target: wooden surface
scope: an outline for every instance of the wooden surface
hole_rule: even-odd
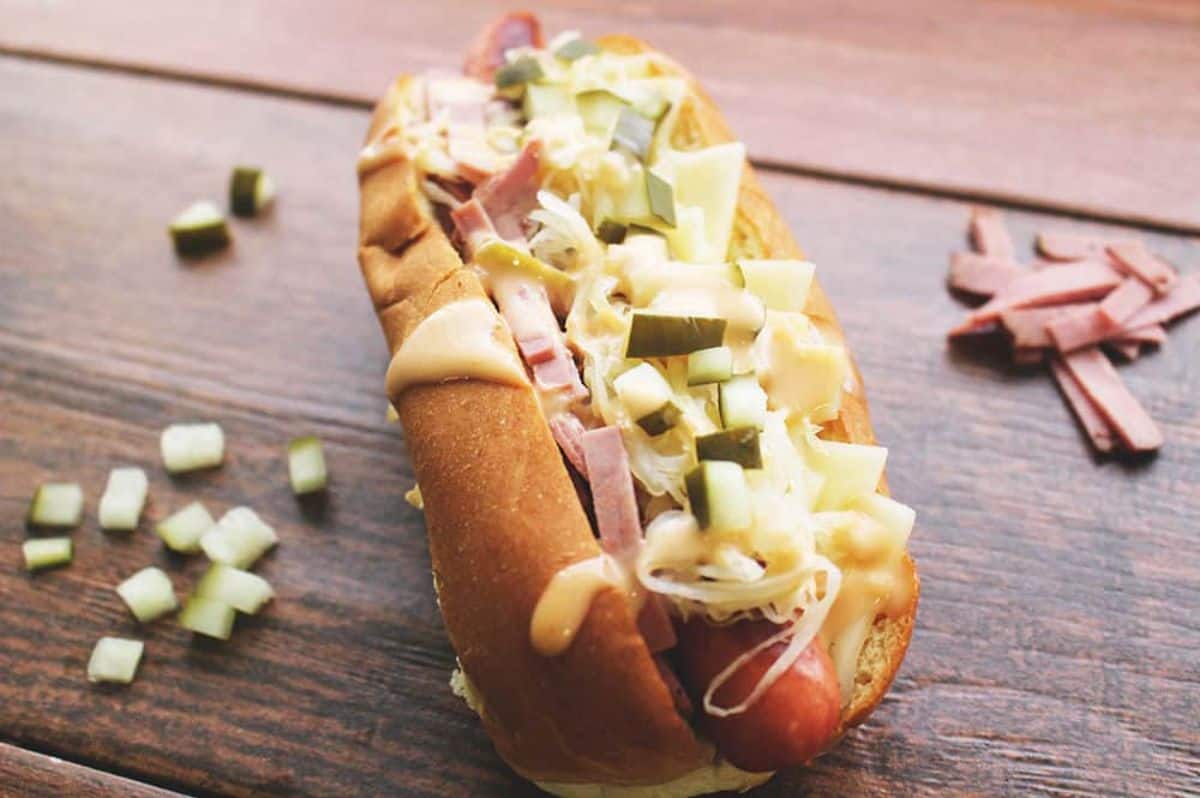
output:
[[[385,350],[353,260],[357,203],[352,161],[367,120],[361,109],[10,57],[0,59],[0,234],[0,563],[0,735],[0,759],[0,794],[41,795],[55,772],[65,795],[114,795],[102,771],[191,795],[534,795],[500,763],[475,719],[445,686],[454,661],[433,599],[421,517],[401,497],[413,481],[398,429],[383,422]],[[942,335],[962,311],[943,289],[946,254],[964,245],[965,204],[928,196],[768,171],[764,181],[821,271],[864,371],[880,438],[889,446],[892,489],[920,512],[912,547],[925,579],[917,634],[896,686],[870,721],[812,768],[781,777],[756,795],[1057,794],[1200,794],[1200,583],[1195,520],[1200,514],[1199,321],[1178,326],[1162,352],[1121,370],[1167,431],[1168,448],[1145,464],[1093,460],[1046,376],[1008,371],[986,353],[947,349]],[[164,566],[183,595],[202,564],[166,555],[150,531],[153,522],[194,497],[216,512],[246,502],[278,528],[282,544],[260,567],[279,595],[260,617],[243,619],[229,644],[194,640],[168,619],[139,629],[110,587],[147,563]],[[222,199],[229,167],[239,161],[261,162],[282,187],[278,208],[263,220],[234,223],[234,249],[213,258],[180,263],[170,251],[164,222],[196,197]],[[27,501],[36,484],[54,477],[82,481],[89,500],[72,567],[29,577],[18,566]],[[157,463],[157,434],[168,422],[212,418],[226,427],[229,455],[220,471],[172,481]],[[101,533],[93,519],[108,468],[131,462],[151,474],[151,503],[141,529],[131,536]],[[282,450],[292,435],[322,435],[333,478],[327,503],[298,505],[288,490]],[[85,662],[97,637],[111,633],[145,637],[148,649],[137,681],[128,688],[95,688],[84,680]],[[1037,229],[1051,226],[1141,235],[1186,270],[1200,270],[1200,247],[1191,239],[1015,210],[1008,215],[1024,252]],[[426,46],[398,37],[396,67]]]
[[[660,3],[567,0],[542,6],[548,28],[630,32],[645,37],[693,68],[729,114],[756,160],[792,170],[1000,199],[1200,232],[1200,142],[1194,134],[1200,121],[1200,3],[1169,0],[1097,0],[1086,2],[915,0],[905,3],[768,0],[733,7],[725,0],[676,0]],[[216,0],[164,3],[157,0],[0,0],[0,48],[274,87],[362,104],[371,104],[396,71],[455,65],[466,37],[508,4],[501,0],[464,0],[450,5],[422,0],[257,0]]]
[[[69,785],[74,795],[110,798],[170,798],[177,794],[107,773],[80,766],[58,759],[0,743],[0,795],[28,798],[60,798],[64,793],[64,786]]]

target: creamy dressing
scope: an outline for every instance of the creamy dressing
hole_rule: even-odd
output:
[[[510,336],[490,303],[482,299],[466,299],[447,304],[431,314],[413,329],[393,356],[386,375],[386,392],[393,402],[411,385],[465,379],[476,379],[518,386],[529,385],[525,370],[510,346],[502,342]]]
[[[636,613],[644,600],[644,592],[627,568],[606,553],[566,566],[554,575],[537,603],[530,624],[530,640],[535,650],[544,656],[557,656],[569,648],[583,623],[594,599],[604,589],[614,589],[622,592]]]

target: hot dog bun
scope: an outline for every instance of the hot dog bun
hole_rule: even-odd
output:
[[[423,496],[435,579],[446,627],[477,708],[500,755],[518,772],[557,793],[585,795],[692,795],[719,789],[745,789],[766,777],[713,767],[715,751],[679,716],[625,602],[611,592],[601,592],[572,647],[560,657],[546,658],[534,653],[527,634],[533,607],[553,575],[565,565],[597,555],[600,550],[532,389],[471,380],[413,387],[393,397]],[[359,254],[361,270],[393,353],[413,328],[436,309],[457,299],[487,296],[442,231],[420,189],[415,166],[400,151],[359,171],[362,202]],[[855,693],[841,720],[838,736],[867,717],[892,681],[911,636],[917,598],[917,575],[907,559],[913,582],[908,610],[898,617],[879,619],[859,658]],[[730,254],[751,257],[797,258],[799,249],[747,163],[742,178]],[[688,150],[733,139],[730,131],[707,95],[689,78],[694,92],[681,110],[672,142]],[[367,137],[367,147],[386,148],[416,109],[415,80],[398,78],[376,108]],[[858,443],[874,442],[860,380],[825,436]],[[806,310],[828,335],[842,337],[827,298],[817,287]],[[598,41],[603,48],[620,52],[647,51],[646,44],[618,35]],[[612,785],[659,785],[652,791],[608,791]],[[667,64],[677,75],[688,77],[681,68]]]

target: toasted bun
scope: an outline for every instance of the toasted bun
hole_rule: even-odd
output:
[[[650,795],[690,795],[710,791],[715,752],[679,716],[625,602],[613,592],[600,593],[571,649],[559,657],[545,658],[532,650],[528,630],[533,608],[552,576],[564,566],[601,553],[532,389],[467,380],[413,387],[394,397],[423,498],[435,580],[448,634],[475,695],[477,709],[500,755],[519,773],[560,793],[596,794],[597,785],[659,785]],[[391,351],[395,351],[415,326],[436,309],[459,299],[487,296],[431,215],[412,163],[399,155],[360,175],[361,211],[359,262]],[[918,590],[914,568],[910,609],[901,618],[879,619],[860,656],[856,690],[838,733],[862,721],[880,700],[901,661],[911,634]],[[742,179],[731,253],[740,256],[789,258],[801,253],[747,163]],[[694,95],[681,110],[672,143],[687,150],[733,139],[711,100],[693,83]],[[376,108],[367,138],[368,145],[382,145],[397,135],[416,103],[412,79],[398,78]],[[860,382],[844,401],[841,415],[831,426],[832,437],[860,443],[874,442]],[[840,330],[825,295],[816,287],[806,310],[827,334],[840,339]],[[607,37],[600,46],[618,52],[645,52],[647,46],[629,37]],[[731,786],[745,789],[764,777],[745,774]],[[683,69],[664,61],[664,68],[687,78]]]

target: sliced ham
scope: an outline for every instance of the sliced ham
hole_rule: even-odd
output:
[[[1082,309],[1070,318],[1060,317],[1047,323],[1047,331],[1059,351],[1068,352],[1103,342],[1122,342],[1132,335],[1138,342],[1161,343],[1166,339],[1161,323],[1200,307],[1200,276],[1192,276],[1179,281],[1177,288],[1165,297],[1152,301],[1121,324],[1113,325],[1102,313],[1099,305],[1088,306],[1093,309],[1085,314]]]
[[[1014,261],[998,257],[969,252],[956,252],[951,254],[948,282],[952,289],[981,296],[990,297],[999,291],[1015,278],[1028,272]]]
[[[526,145],[510,168],[484,182],[476,191],[475,196],[487,212],[500,236],[507,240],[524,242],[526,221],[529,213],[538,206],[536,195],[539,188],[539,174],[541,142],[535,139]]]
[[[1132,277],[1125,280],[1099,304],[1098,312],[1113,328],[1121,325],[1150,302],[1154,296],[1153,290],[1141,280]]]
[[[651,653],[656,654],[674,647],[677,643],[677,638],[673,623],[664,603],[664,599],[656,594],[649,594],[640,611],[637,620],[638,627]]]
[[[1123,330],[1120,337],[1116,339],[1116,343],[1146,343],[1160,345],[1166,341],[1166,331],[1159,323],[1138,328]]]
[[[1118,334],[1121,330],[1121,325],[1110,322],[1102,313],[1099,304],[1086,309],[1064,314],[1049,321],[1046,326],[1047,331],[1055,346],[1061,353],[1068,353],[1099,342]]]
[[[564,396],[570,401],[584,398],[589,394],[581,383],[578,369],[570,352],[563,347],[555,346],[548,360],[531,365],[537,387],[544,392],[562,391]]]
[[[1098,237],[1051,231],[1038,233],[1036,244],[1038,252],[1050,261],[1073,261],[1104,257],[1107,241]]]
[[[1200,274],[1193,274],[1179,280],[1170,293],[1151,302],[1127,320],[1125,326],[1128,330],[1167,322],[1200,308]]]
[[[450,215],[456,230],[468,253],[472,253],[486,240],[496,237],[497,233],[490,218],[478,199],[473,198],[450,211]]]
[[[1101,452],[1110,452],[1114,446],[1114,438],[1112,430],[1080,386],[1070,371],[1059,356],[1054,356],[1050,362],[1051,372],[1068,405],[1095,448]]]
[[[991,208],[973,208],[971,213],[970,232],[971,240],[977,251],[983,254],[1010,260],[1015,258],[1015,248],[1011,237],[999,211]]]
[[[1053,347],[1054,344],[1047,331],[1047,323],[1064,315],[1096,307],[1095,303],[1017,309],[1005,311],[1000,316],[1001,325],[1011,334],[1014,349],[1033,349]]]
[[[534,335],[517,341],[519,351],[524,361],[532,366],[548,361],[554,357],[556,343],[553,336],[545,335]]]
[[[1110,265],[1094,261],[1085,261],[1060,267],[1031,272],[1014,280],[990,301],[968,315],[965,320],[950,331],[950,338],[978,331],[998,320],[1004,311],[1021,308],[1054,305],[1096,299],[1105,295],[1119,284],[1122,278]]]
[[[642,534],[632,475],[620,430],[614,426],[606,426],[588,431],[582,435],[582,445],[601,545],[607,553],[615,557],[631,556],[640,545]]]
[[[501,314],[509,325],[523,358],[533,372],[537,388],[544,393],[553,393],[558,401],[568,403],[585,398],[588,394],[551,306],[545,288],[537,282],[521,280],[498,280],[493,287],[493,293]]]
[[[480,80],[491,82],[497,69],[506,63],[505,54],[508,50],[521,47],[542,48],[544,44],[540,23],[531,12],[511,12],[501,16],[480,32],[469,48],[463,69],[465,74]]]
[[[567,459],[576,470],[585,480],[588,475],[582,440],[586,430],[579,418],[572,413],[564,410],[551,416],[548,421],[552,435]]]
[[[1151,253],[1141,241],[1125,241],[1108,244],[1106,250],[1111,259],[1124,271],[1142,280],[1160,297],[1168,293],[1176,284],[1178,277],[1174,269]]]
[[[1091,401],[1095,408],[1128,449],[1135,452],[1154,451],[1161,447],[1163,442],[1162,432],[1139,401],[1129,391],[1107,357],[1095,346],[1065,356],[1062,360],[1083,392]]]

